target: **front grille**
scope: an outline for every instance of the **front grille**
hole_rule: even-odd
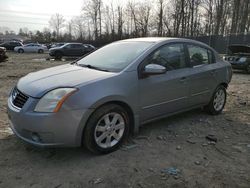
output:
[[[29,98],[28,96],[24,94],[15,87],[12,92],[12,101],[13,105],[19,108],[22,108],[28,99]]]

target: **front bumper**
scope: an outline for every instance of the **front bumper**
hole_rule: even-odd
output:
[[[11,128],[15,134],[17,136],[24,141],[36,146],[43,147],[56,147],[60,146],[75,147],[81,146],[82,140],[82,135],[85,124],[88,118],[91,113],[91,110],[82,109],[78,110],[63,110],[56,113],[38,113],[33,111],[35,105],[37,104],[38,100],[30,97],[21,110],[14,106],[11,101],[11,98],[8,99],[8,115],[10,120],[10,124]]]

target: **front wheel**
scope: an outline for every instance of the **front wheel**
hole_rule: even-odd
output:
[[[227,95],[226,90],[224,86],[221,85],[217,87],[213,95],[211,100],[207,106],[206,107],[207,111],[211,114],[213,115],[217,115],[221,113],[226,103],[226,97]]]
[[[19,53],[24,53],[24,50],[23,49],[19,49],[18,52]]]
[[[114,104],[110,104],[99,108],[94,113],[90,118],[86,126],[83,136],[83,141],[86,148],[95,153],[109,153],[118,149],[121,144],[128,134],[129,130],[129,118],[128,114],[121,106]]]

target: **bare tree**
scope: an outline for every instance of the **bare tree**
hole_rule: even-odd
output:
[[[75,33],[77,37],[80,41],[83,41],[85,37],[84,22],[83,17],[79,16],[75,17],[74,17],[72,21],[73,22],[73,26]]]
[[[201,4],[201,6],[204,10],[205,11],[201,10],[204,12],[203,15],[205,22],[205,29],[204,27],[205,34],[211,35],[213,31],[213,27],[214,23],[213,21],[214,5],[213,7],[214,0],[203,0]]]
[[[86,1],[85,5],[82,10],[83,10],[84,15],[90,18],[92,21],[94,29],[94,33],[95,39],[97,39],[101,36],[102,30],[102,10],[101,12],[102,4],[102,0],[87,0],[87,3]]]
[[[247,29],[247,21],[250,20],[250,0],[245,0],[243,3],[243,9],[242,18],[240,23],[240,27],[239,30],[240,28],[239,32],[241,33],[244,33]]]
[[[164,0],[158,0],[158,7],[159,5],[158,10],[158,36],[162,36],[163,34],[163,14],[164,4]]]
[[[70,40],[72,40],[73,36],[73,29],[74,31],[73,24],[73,19],[71,19],[71,20],[67,22],[66,27],[67,27],[67,31],[69,39]]]
[[[117,30],[118,34],[118,38],[121,39],[122,39],[123,29],[123,23],[124,25],[123,16],[123,8],[122,7],[118,5],[117,9],[118,17],[118,21],[117,19],[118,25],[118,30],[117,28],[118,32]]]
[[[61,15],[57,13],[54,15],[52,15],[49,21],[49,25],[54,29],[56,33],[57,39],[59,39],[60,35],[60,31],[64,26],[65,20],[63,16],[64,15]]]

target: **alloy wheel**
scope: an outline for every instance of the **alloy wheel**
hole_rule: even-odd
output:
[[[225,92],[221,89],[219,89],[215,94],[213,102],[214,109],[217,111],[219,111],[224,107],[225,99]]]
[[[102,148],[110,148],[114,146],[120,141],[123,136],[125,129],[125,121],[122,115],[116,112],[113,112],[106,114],[100,118],[95,128],[94,134],[94,138],[97,145]]]

